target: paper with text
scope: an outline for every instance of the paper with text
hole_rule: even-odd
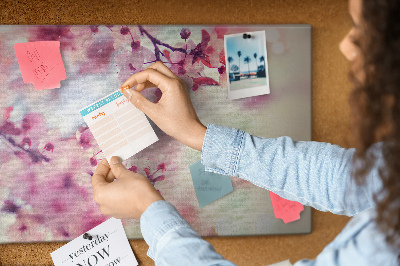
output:
[[[20,68],[23,80],[26,83],[32,83],[37,90],[60,88],[60,81],[66,79],[66,74],[60,51],[60,41],[40,41],[38,42],[18,43],[14,45],[15,52]]]
[[[196,194],[199,204],[200,208],[201,208],[220,198],[233,191],[233,188],[230,176],[227,176],[211,172],[205,171],[205,167],[199,161],[190,165],[190,170]]]
[[[83,234],[51,253],[52,260],[56,266],[103,266],[126,265],[138,265],[138,263],[126,236],[121,220],[113,218],[111,218],[87,232],[92,236],[91,240],[83,238]]]
[[[304,206],[301,203],[294,201],[287,200],[281,197],[270,191],[270,196],[275,216],[275,218],[279,218],[283,220],[285,224],[286,223],[289,223],[300,219],[300,213],[304,210]]]
[[[139,110],[118,90],[94,103],[84,108],[80,112],[91,131],[98,144],[109,161],[112,156],[118,156],[123,160],[127,159],[145,148],[156,142],[158,138],[152,128],[144,113]]]

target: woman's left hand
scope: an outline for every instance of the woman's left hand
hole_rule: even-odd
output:
[[[92,177],[92,184],[94,191],[94,200],[100,205],[100,209],[103,214],[115,217],[116,218],[130,218],[139,219],[143,213],[153,202],[164,199],[154,187],[148,178],[140,174],[127,170],[118,157],[112,157],[109,165],[106,159],[103,159],[97,167]]]

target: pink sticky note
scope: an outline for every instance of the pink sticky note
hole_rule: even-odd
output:
[[[274,212],[276,218],[281,218],[284,222],[285,223],[289,223],[297,220],[300,219],[300,213],[304,210],[304,206],[298,202],[287,200],[277,195],[270,191],[270,196]]]
[[[60,88],[60,81],[66,79],[66,74],[60,51],[60,41],[40,41],[38,42],[18,43],[14,45],[16,56],[19,64],[24,83],[32,83],[37,90]]]

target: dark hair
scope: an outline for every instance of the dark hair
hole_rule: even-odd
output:
[[[383,187],[374,197],[377,214],[375,220],[379,229],[386,237],[386,242],[396,250],[400,251],[400,17],[400,0],[363,0],[362,7],[362,17],[361,34],[355,42],[361,53],[362,63],[358,66],[354,65],[349,75],[354,88],[351,94],[350,101],[352,112],[352,129],[355,139],[357,151],[354,159],[362,164],[355,164],[354,175],[356,182],[360,185],[364,182],[367,175],[374,166],[377,158],[367,151],[376,142],[382,142],[382,157],[385,165],[379,169],[379,174],[382,181]],[[361,79],[359,75],[360,69],[363,74]],[[398,258],[400,263],[400,253]]]

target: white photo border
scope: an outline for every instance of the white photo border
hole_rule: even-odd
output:
[[[230,100],[232,100],[244,98],[261,95],[270,94],[269,76],[268,65],[268,58],[267,54],[266,43],[265,30],[263,31],[243,32],[234,34],[224,35],[225,62],[228,63],[227,44],[227,38],[231,38],[236,37],[243,36],[243,33],[249,34],[253,34],[257,36],[261,36],[264,44],[263,46],[264,48],[265,60],[266,84],[265,86],[254,87],[250,88],[245,88],[237,90],[231,91],[230,86],[229,76],[230,70],[229,66],[225,69],[229,70],[227,72],[228,98]]]

